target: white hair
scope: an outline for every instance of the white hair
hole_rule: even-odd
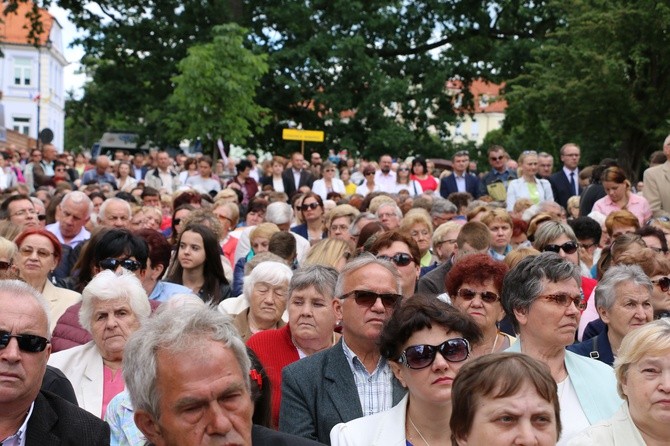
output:
[[[272,286],[277,286],[285,283],[288,285],[292,277],[292,271],[286,264],[272,261],[266,261],[257,265],[249,275],[244,278],[243,293],[244,298],[248,300],[250,297],[256,284],[261,282],[266,283]]]

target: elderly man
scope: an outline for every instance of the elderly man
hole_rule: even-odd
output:
[[[398,206],[393,202],[383,202],[378,208],[376,214],[379,220],[386,230],[394,230],[399,228],[401,219],[403,218],[402,212]]]
[[[57,208],[56,217],[57,222],[46,226],[47,230],[56,236],[61,244],[74,248],[80,243],[90,238],[90,233],[84,227],[90,218],[90,214],[93,209],[93,205],[91,201],[85,193],[78,191],[74,191],[65,195]]]
[[[593,358],[612,366],[614,361],[614,352],[618,351],[624,336],[633,330],[653,320],[652,294],[653,284],[649,278],[638,265],[616,265],[606,271],[595,290],[596,305],[600,318],[606,327],[604,331],[595,337],[578,344],[569,345],[567,349],[582,356]]]
[[[4,200],[0,206],[0,219],[9,221],[12,224],[17,226],[22,230],[28,228],[36,228],[39,226],[38,215],[30,198],[26,195],[13,195]]]
[[[171,194],[177,190],[181,184],[178,175],[171,167],[171,160],[169,154],[165,151],[159,151],[156,156],[157,164],[156,168],[147,172],[145,178],[145,185],[156,189],[165,193]]]
[[[576,195],[580,195],[582,189],[579,184],[579,171],[578,166],[580,158],[580,147],[572,143],[568,143],[561,147],[560,152],[560,157],[563,164],[562,169],[549,177],[549,181],[552,187],[554,199],[562,208],[567,208],[567,202],[570,197]]]
[[[379,187],[380,192],[395,193],[396,189],[396,173],[392,169],[393,160],[391,156],[386,153],[379,158],[379,170],[375,172],[375,182]]]
[[[441,198],[435,198],[431,206],[430,214],[434,229],[436,229],[442,224],[452,220],[456,216],[458,209],[455,204],[448,200]]]
[[[130,204],[126,201],[119,198],[109,198],[101,204],[98,216],[98,225],[117,228],[127,228],[130,223],[132,215],[132,210]]]
[[[108,172],[110,165],[110,160],[108,156],[104,155],[99,155],[96,159],[95,163],[96,167],[85,172],[82,177],[82,185],[97,184],[109,184],[115,189],[117,189],[116,181],[113,175]]]
[[[667,159],[664,163],[647,169],[644,173],[643,178],[644,186],[643,191],[643,195],[649,203],[652,210],[655,214],[659,214],[661,211],[670,212],[670,195],[667,190],[670,190],[670,134],[665,139],[663,145],[663,152]]]
[[[34,179],[34,190],[41,186],[53,185],[54,167],[54,162],[57,158],[57,150],[55,146],[51,144],[45,144],[43,147],[41,160],[35,158],[33,162],[32,176]]]
[[[553,156],[546,152],[538,152],[538,168],[537,177],[543,179],[549,179],[553,172]]]
[[[109,445],[110,428],[106,423],[82,409],[48,392],[40,391],[48,359],[51,351],[47,305],[42,296],[30,286],[21,281],[3,281],[0,287],[0,369],[0,444],[34,446],[61,444],[92,445]]]
[[[186,306],[166,309],[147,321],[131,338],[125,348],[123,375],[134,409],[134,422],[153,446],[190,446],[212,444],[309,446],[317,443],[252,424],[254,406],[251,395],[250,373],[251,365],[246,349],[229,317],[209,308]]]
[[[377,343],[384,323],[390,316],[397,301],[402,298],[398,271],[390,262],[378,259],[368,254],[363,254],[347,263],[338,278],[335,291],[334,307],[342,326],[342,339],[334,346],[285,367],[282,373],[282,394],[279,427],[282,431],[330,444],[330,431],[335,424],[390,409],[401,400],[405,392],[393,375],[389,365],[380,355]]]

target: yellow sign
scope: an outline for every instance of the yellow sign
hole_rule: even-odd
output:
[[[283,129],[282,134],[282,139],[285,140],[306,141],[313,142],[324,142],[324,132],[322,131],[307,130],[293,129]]]

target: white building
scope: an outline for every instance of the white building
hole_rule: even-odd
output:
[[[0,59],[0,89],[5,111],[5,125],[7,129],[12,129],[37,139],[41,129],[50,128],[54,134],[53,144],[62,152],[64,143],[65,95],[63,82],[64,68],[68,63],[63,54],[62,27],[48,11],[40,8],[44,32],[39,38],[39,47],[34,46],[28,36],[31,22],[24,16],[32,7],[32,3],[20,3],[16,14],[11,13],[2,17],[5,23],[0,23],[0,48],[4,56]]]
[[[504,120],[507,103],[501,96],[500,91],[503,86],[476,79],[471,84],[470,91],[473,96],[474,106],[469,109],[464,109],[462,104],[463,100],[462,86],[460,81],[452,80],[447,83],[448,94],[453,97],[454,108],[460,115],[455,124],[449,126],[452,141],[456,143],[465,143],[473,140],[477,145],[481,145],[488,132],[501,128]]]

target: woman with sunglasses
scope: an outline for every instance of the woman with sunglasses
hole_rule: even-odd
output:
[[[499,324],[505,316],[505,312],[500,301],[500,294],[504,277],[509,270],[505,263],[493,259],[487,254],[473,254],[465,257],[454,264],[448,273],[445,280],[445,287],[450,297],[453,306],[472,317],[482,332],[483,337],[480,343],[472,346],[472,353],[476,357],[505,350],[515,342],[515,338],[499,330]]]
[[[588,267],[580,262],[580,250],[584,249],[580,245],[572,228],[567,224],[559,221],[551,220],[540,225],[534,235],[533,247],[541,252],[553,252],[558,254],[562,258],[577,266],[581,273],[581,280],[580,284],[586,304],[590,299],[593,291],[597,283],[597,281],[587,276],[588,272]]]
[[[412,181],[417,183],[420,188],[421,192],[419,192],[417,187],[417,193],[413,194],[411,190],[409,195],[419,195],[424,192],[429,193],[436,193],[439,188],[439,181],[433,176],[429,172],[426,160],[421,157],[415,157],[411,163],[411,173],[410,178]],[[401,174],[399,166],[398,172],[398,176]]]
[[[397,171],[395,189],[393,192],[397,194],[403,191],[407,191],[411,197],[420,195],[424,192],[421,185],[417,179],[412,179],[410,173],[410,168],[407,163],[404,162],[399,164]]]
[[[45,229],[26,229],[14,240],[17,248],[13,263],[18,272],[19,277],[41,293],[49,304],[50,319],[52,323],[51,330],[55,328],[55,323],[68,308],[81,300],[81,295],[77,292],[55,286],[49,279],[49,275],[59,264],[62,253],[61,244],[55,236]]]
[[[151,309],[146,293],[137,277],[128,271],[123,272],[119,275],[110,270],[104,270],[94,277],[82,292],[82,303],[79,312],[80,322],[93,339],[87,343],[51,355],[48,364],[61,370],[72,384],[80,407],[97,416],[104,419],[107,406],[113,397],[124,390],[122,367],[123,352],[127,341],[145,319],[149,317]]]
[[[323,202],[320,196],[313,192],[305,194],[300,207],[301,215],[304,223],[293,227],[290,230],[308,240],[312,245],[324,238],[328,236],[324,229],[324,209]]]
[[[519,339],[507,351],[524,353],[545,363],[557,385],[561,411],[560,415],[564,429],[558,444],[565,445],[578,433],[587,427],[612,416],[622,403],[616,392],[616,381],[611,367],[601,363],[566,350],[574,341],[584,303],[579,284],[581,278],[578,266],[551,252],[544,252],[537,256],[525,258],[507,273],[503,282],[501,296],[503,307],[511,319]]]
[[[451,306],[435,298],[417,294],[397,305],[392,315],[382,331],[379,343],[381,355],[388,361],[395,376],[407,390],[407,395],[391,410],[337,425],[331,430],[330,439],[333,446],[345,445],[349,446],[358,445],[443,445],[450,444],[451,388],[457,373],[470,355],[470,345],[480,342],[481,332],[473,320]]]
[[[323,201],[326,201],[328,193],[335,192],[344,195],[346,192],[345,186],[342,180],[336,177],[336,167],[331,161],[325,161],[322,166],[322,178],[314,181],[312,188],[312,191],[320,196]]]
[[[509,182],[507,190],[507,211],[511,213],[514,209],[514,205],[518,199],[523,198],[530,199],[533,204],[538,204],[544,201],[554,201],[551,185],[548,180],[542,179],[538,179],[536,176],[538,168],[538,157],[536,152],[532,151],[524,151],[520,156],[518,161],[520,173],[520,177]]]
[[[373,192],[377,192],[381,191],[380,185],[375,182],[375,175],[376,171],[374,166],[372,164],[368,164],[363,170],[364,182],[359,185],[356,189],[356,194],[360,195],[364,197]]]

